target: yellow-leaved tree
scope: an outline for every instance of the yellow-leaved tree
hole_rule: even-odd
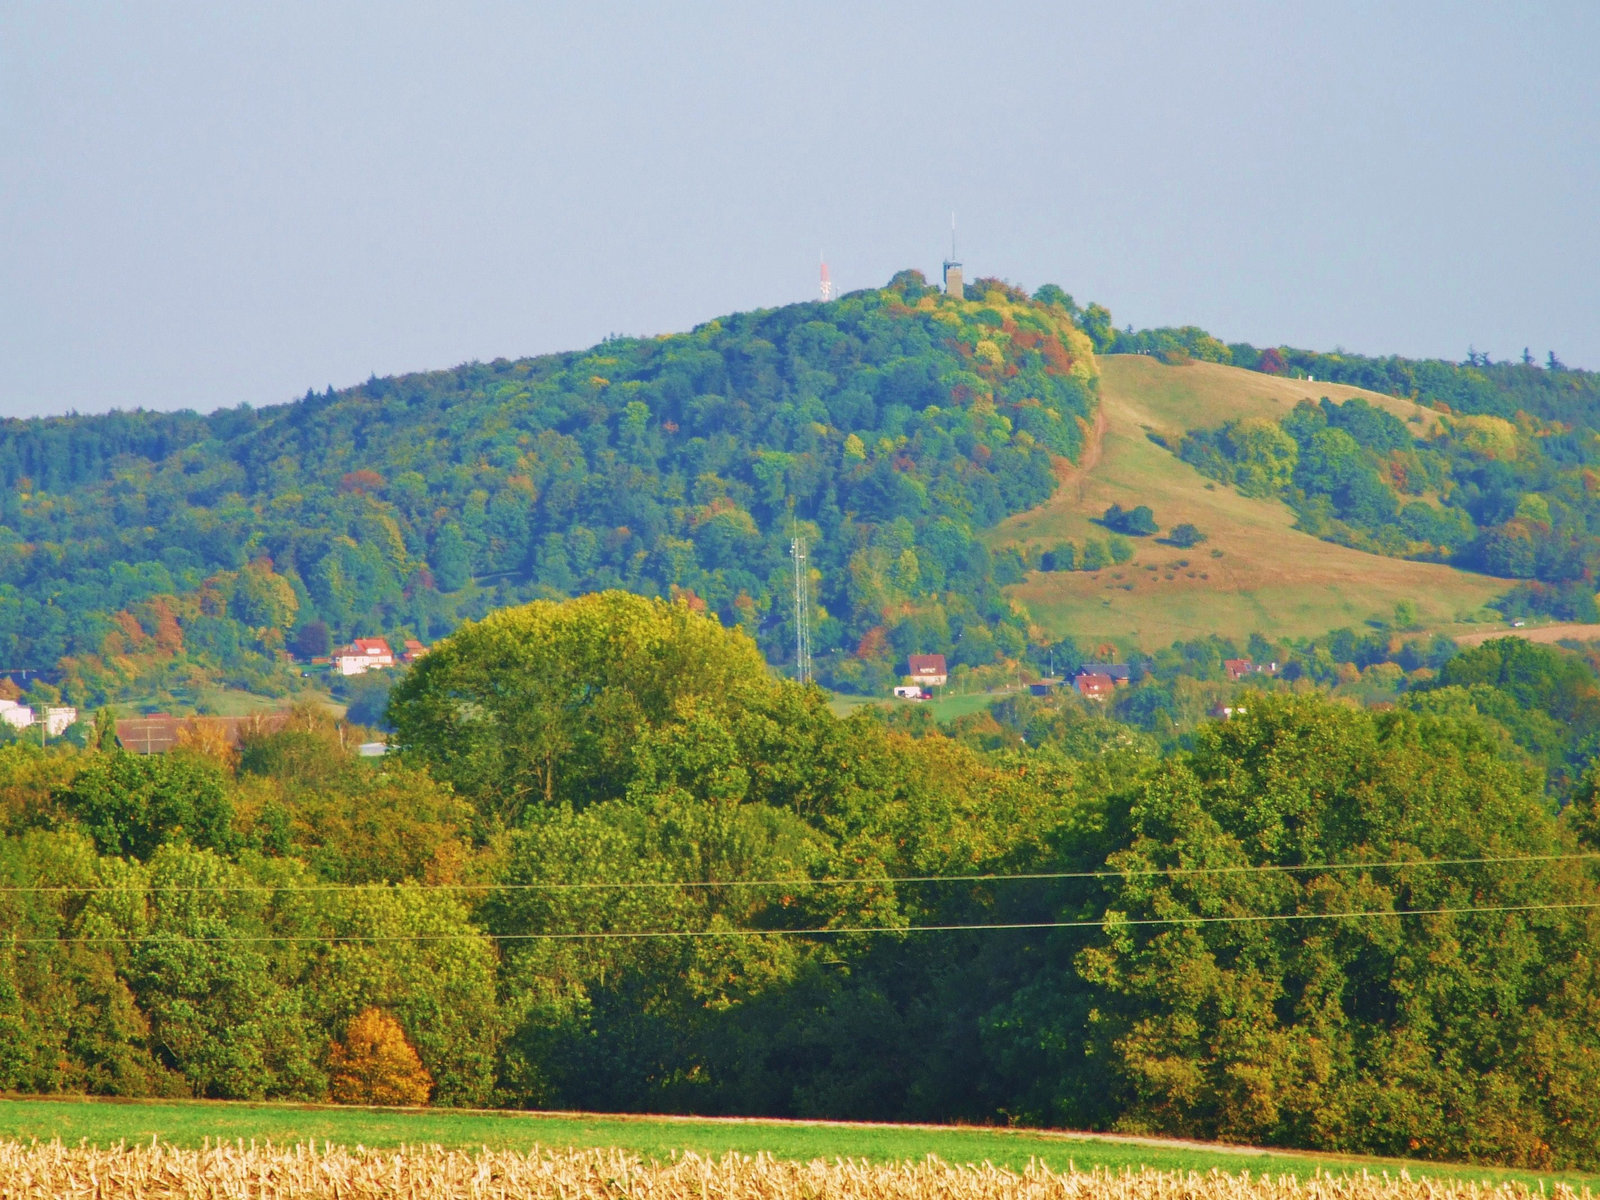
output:
[[[344,1041],[332,1045],[329,1056],[330,1094],[337,1103],[395,1106],[427,1104],[432,1091],[433,1080],[396,1019],[379,1009],[370,1006],[350,1021]]]

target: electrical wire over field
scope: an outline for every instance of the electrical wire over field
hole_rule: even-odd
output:
[[[1266,913],[1197,913],[1140,917],[1113,910],[1088,918],[1023,921],[980,921],[919,924],[844,924],[795,927],[626,928],[548,929],[501,934],[486,930],[392,934],[247,934],[180,935],[168,930],[145,934],[121,933],[10,937],[16,945],[133,943],[156,940],[202,943],[388,943],[484,940],[505,943],[565,941],[613,941],[889,935],[1223,925],[1578,911],[1600,909],[1600,901],[1454,905]],[[838,887],[922,884],[994,884],[1048,881],[1318,873],[1363,870],[1418,870],[1468,866],[1536,865],[1600,859],[1600,853],[1571,853],[1291,865],[1277,864],[1135,868],[1002,874],[933,875],[832,878],[596,881],[465,884],[405,884],[403,890],[418,892],[610,892],[635,889],[693,892],[709,889]],[[380,895],[392,890],[387,884],[244,884],[162,885],[133,888],[100,885],[25,884],[0,886],[0,894],[136,894],[337,893]]]

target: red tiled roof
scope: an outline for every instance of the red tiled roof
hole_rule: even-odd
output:
[[[179,745],[184,732],[218,731],[231,745],[238,746],[247,732],[271,733],[283,729],[289,718],[288,712],[273,712],[241,717],[224,717],[204,716],[176,717],[166,714],[154,714],[143,717],[119,719],[116,723],[116,736],[123,748],[131,753],[142,754],[166,753]]]
[[[1114,681],[1110,676],[1102,674],[1086,674],[1077,676],[1074,682],[1080,694],[1087,696],[1098,696],[1112,694],[1116,686]]]
[[[909,675],[941,675],[947,673],[945,656],[936,654],[934,655],[908,655]]]

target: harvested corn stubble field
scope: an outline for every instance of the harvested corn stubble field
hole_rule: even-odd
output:
[[[617,1150],[464,1153],[435,1147],[382,1150],[234,1144],[191,1150],[158,1145],[104,1149],[48,1143],[0,1142],[0,1200],[190,1198],[277,1200],[411,1198],[494,1200],[1425,1200],[1592,1200],[1593,1193],[1557,1183],[1547,1192],[1518,1183],[1414,1181],[1405,1175],[1248,1176],[1220,1173],[1069,1171],[1060,1174],[1036,1163],[1017,1173],[988,1165],[952,1165],[931,1157],[919,1163],[876,1165],[848,1160],[798,1162],[731,1153],[719,1159],[689,1153],[657,1164]]]

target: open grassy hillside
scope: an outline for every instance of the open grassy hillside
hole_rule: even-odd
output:
[[[1163,531],[1189,521],[1209,536],[1202,545],[1183,551],[1153,538],[1135,539],[1135,559],[1097,572],[1035,572],[1009,591],[1052,636],[1136,636],[1148,647],[1212,632],[1242,639],[1254,630],[1281,636],[1309,636],[1391,614],[1397,601],[1410,598],[1429,627],[1453,627],[1507,587],[1505,581],[1433,564],[1382,557],[1342,547],[1295,530],[1293,512],[1278,499],[1250,499],[1207,479],[1172,451],[1184,431],[1249,416],[1283,417],[1301,400],[1366,398],[1423,431],[1438,418],[1413,403],[1348,386],[1276,377],[1209,362],[1170,367],[1146,355],[1112,355],[1101,358],[1101,408],[1097,430],[1078,468],[1062,467],[1062,485],[1047,503],[1002,522],[992,535],[992,544],[1047,548],[1060,540],[1107,536],[1095,520],[1111,504],[1150,506]]]

